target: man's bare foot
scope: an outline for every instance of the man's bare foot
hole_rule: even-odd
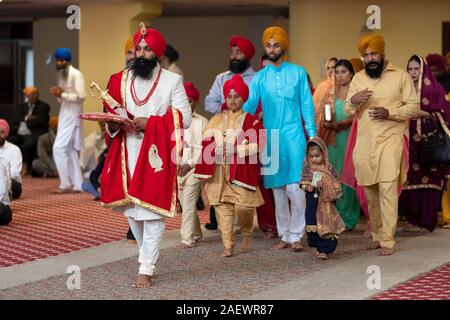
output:
[[[264,238],[265,239],[274,239],[278,237],[277,233],[275,232],[266,232]]]
[[[128,239],[127,241],[127,245],[130,246],[137,244],[137,241],[136,240]]]
[[[371,244],[366,247],[366,250],[376,250],[380,248],[381,248],[380,242],[376,241],[373,241]]]
[[[151,276],[142,274],[139,274],[134,283],[132,286],[134,288],[147,288],[151,286]]]
[[[271,247],[271,250],[278,250],[287,248],[289,244],[287,242],[281,241],[275,245]]]
[[[249,252],[251,250],[252,246],[252,237],[251,235],[249,236],[244,236],[243,240],[240,247],[240,251],[243,253]]]
[[[388,256],[393,254],[394,252],[394,248],[381,247],[380,251],[379,251],[378,255],[383,256]]]
[[[195,247],[193,245],[189,245],[184,243],[181,243],[177,245],[176,248],[181,249],[187,249]]]
[[[442,228],[446,229],[450,229],[450,223],[447,223],[443,225]]]
[[[364,238],[370,239],[371,235],[371,231],[370,230],[366,230],[363,234]]]
[[[323,253],[319,253],[318,251],[317,256],[317,258],[323,260],[329,259],[328,258],[328,254],[321,252]]]
[[[294,252],[299,252],[303,251],[304,248],[303,247],[300,241],[295,241],[297,242],[293,242],[291,247]]]
[[[225,248],[223,254],[222,252],[221,257],[232,257],[233,255],[233,248]]]

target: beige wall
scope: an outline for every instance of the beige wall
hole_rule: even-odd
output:
[[[168,43],[174,46],[180,54],[180,58],[178,64],[185,74],[185,81],[193,82],[199,89],[201,93],[201,100],[196,110],[208,117],[212,116],[204,111],[204,99],[213,83],[217,74],[227,70],[230,50],[229,47],[230,36],[239,34],[247,37],[252,40],[256,48],[256,52],[255,56],[252,60],[254,67],[257,67],[259,58],[263,50],[261,42],[261,36],[264,29],[274,23],[274,19],[269,16],[261,16],[257,17],[178,17],[174,18],[164,17],[160,17],[155,19],[152,25],[163,33]],[[276,20],[277,23],[287,25],[286,20]]]
[[[67,47],[71,49],[72,53],[72,64],[78,68],[78,31],[66,29],[66,19],[54,18],[49,18],[45,19],[37,20],[33,23],[33,39],[34,61],[34,83],[40,92],[40,98],[51,106],[51,115],[57,115],[59,110],[59,105],[55,97],[49,93],[49,87],[56,85],[56,70],[53,64],[49,66],[46,63],[48,57],[53,55],[56,48],[61,47]]]
[[[377,4],[381,9],[381,28],[378,32],[386,38],[386,57],[398,66],[404,68],[407,61],[414,52],[424,56],[431,52],[441,53],[442,39],[442,21],[450,21],[450,0],[415,0],[377,1],[365,0],[361,1],[345,0],[292,0],[290,8],[290,29],[291,41],[290,60],[306,67],[311,76],[315,86],[322,80],[320,76],[321,61],[332,56],[343,58],[358,57],[357,44],[366,21],[369,16],[366,12],[367,7],[372,4]]]

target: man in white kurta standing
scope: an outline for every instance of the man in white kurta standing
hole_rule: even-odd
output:
[[[57,69],[57,86],[50,88],[50,92],[57,98],[61,105],[59,113],[57,133],[53,148],[53,153],[54,159],[60,179],[60,187],[53,192],[59,194],[82,191],[82,174],[78,155],[83,145],[83,129],[81,120],[78,118],[78,114],[82,112],[83,104],[86,96],[84,75],[70,64],[71,58],[71,51],[67,48],[58,48],[55,52],[56,65]]]
[[[134,180],[133,174],[138,164],[137,162],[146,133],[145,129],[150,117],[165,115],[169,110],[169,106],[182,112],[183,128],[188,128],[191,121],[191,108],[183,84],[181,76],[162,68],[158,62],[158,58],[165,52],[166,42],[161,33],[154,29],[147,29],[144,25],[134,34],[134,42],[136,57],[131,67],[112,76],[109,82],[108,90],[113,97],[120,96],[123,104],[129,113],[134,116],[133,122],[134,128],[138,131],[131,131],[115,122],[108,122],[106,129],[113,139],[122,130],[126,130],[127,171]],[[139,268],[138,275],[133,285],[136,288],[143,288],[151,286],[151,280],[159,254],[160,247],[165,225],[165,217],[154,210],[147,209],[141,202],[116,206],[116,210],[123,212],[128,219],[131,228],[139,247]],[[162,186],[156,186],[149,181],[145,181],[145,185],[149,188],[157,188],[162,191]],[[122,177],[117,177],[118,185]]]

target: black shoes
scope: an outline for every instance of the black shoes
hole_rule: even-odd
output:
[[[199,210],[200,211],[205,209],[205,206],[202,198],[201,195],[200,195],[197,202],[196,206],[197,210]]]
[[[216,216],[215,214],[215,210],[213,206],[211,206],[210,209],[210,222],[206,224],[205,223],[205,228],[209,230],[217,230],[218,227],[217,222]]]
[[[210,223],[206,223],[205,226],[206,229],[211,230],[217,230],[218,228],[217,224]]]

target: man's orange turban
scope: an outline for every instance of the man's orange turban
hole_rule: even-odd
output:
[[[25,96],[27,96],[31,94],[36,94],[38,93],[38,89],[36,87],[32,86],[28,87],[27,87],[22,90],[24,91],[22,91]]]
[[[289,45],[289,41],[287,32],[282,28],[277,26],[271,26],[264,31],[262,38],[263,45],[264,45],[271,39],[273,39],[279,43],[282,47],[285,52],[288,49]]]
[[[133,48],[134,46],[133,37],[130,37],[125,44],[124,48],[124,52],[126,56],[127,55],[129,50]]]
[[[364,65],[363,61],[359,58],[351,58],[350,61],[354,69],[355,73],[356,73],[364,69]]]
[[[58,124],[58,118],[57,116],[53,116],[52,117],[51,116],[49,121],[48,125],[49,123],[49,128],[54,129],[56,129]]]
[[[363,57],[366,50],[367,49],[368,49],[373,52],[383,55],[384,55],[385,51],[385,41],[383,37],[383,36],[377,34],[373,34],[361,38],[358,45],[358,50]]]

